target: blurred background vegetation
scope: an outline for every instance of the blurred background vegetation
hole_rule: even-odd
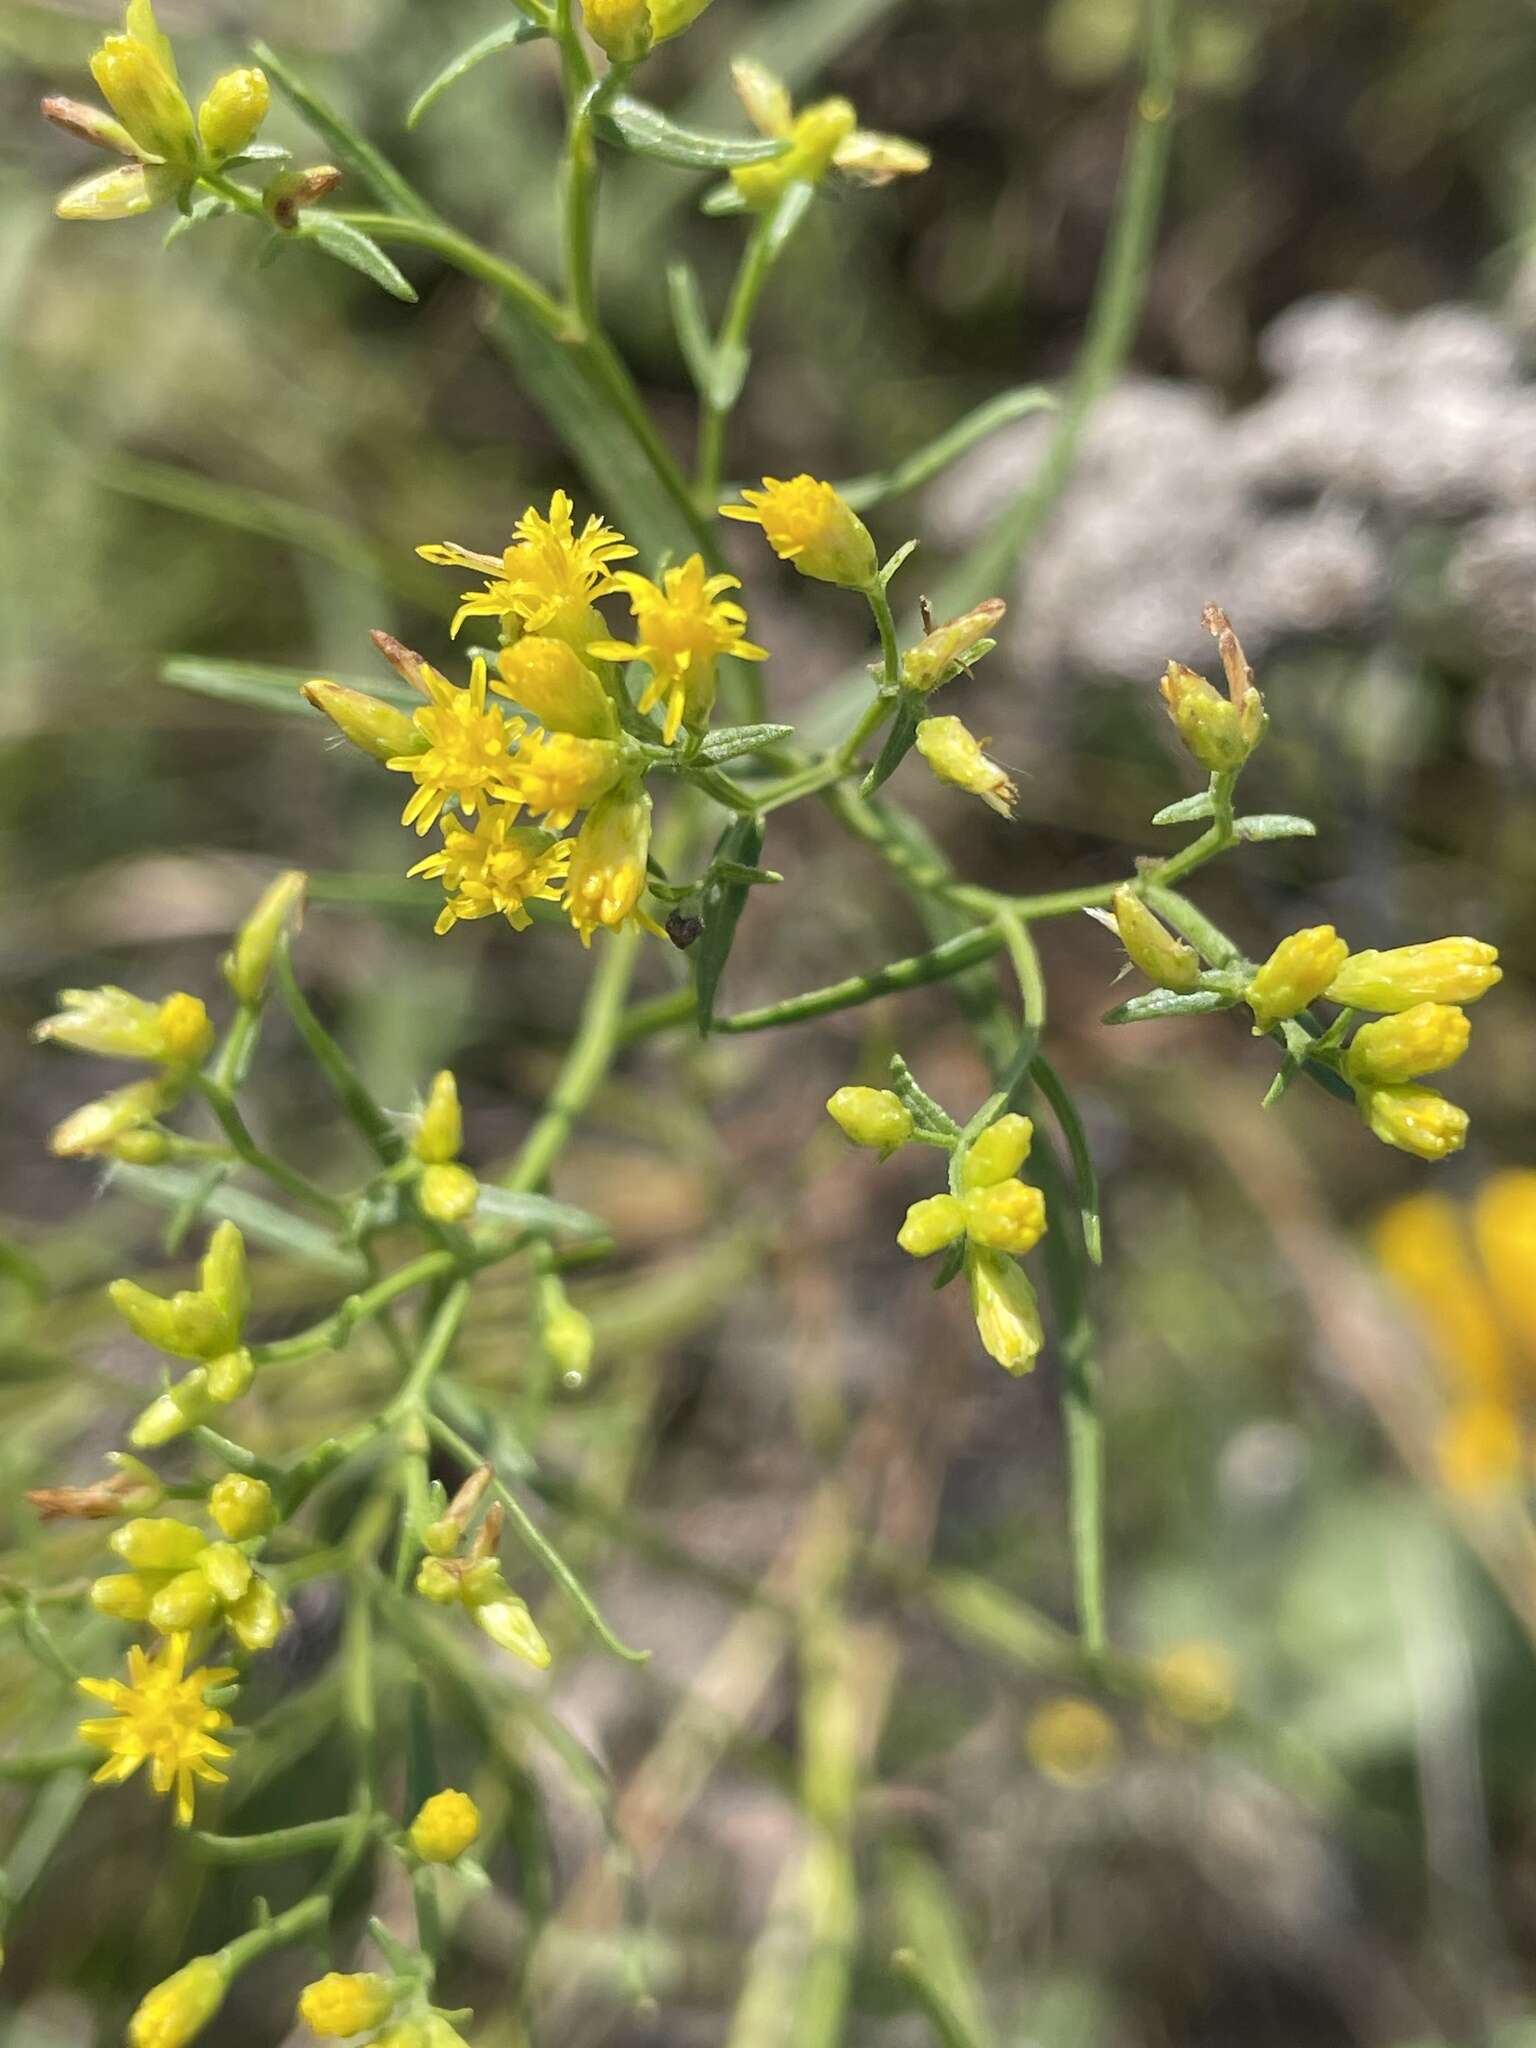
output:
[[[460,1769],[500,1796],[497,1886],[456,1927],[455,1966],[484,2048],[521,2041],[507,1980],[537,1926],[523,2007],[543,2043],[782,2043],[835,1929],[793,1887],[816,1833],[817,1689],[798,1680],[786,1600],[847,1564],[862,1792],[847,1829],[862,1908],[844,2039],[900,2048],[934,2038],[892,1951],[917,1950],[976,2042],[1057,2047],[1536,2042],[1536,1583],[1523,1430],[1536,1378],[1536,705],[1536,250],[1536,24],[1526,0],[1191,0],[1171,184],[1134,372],[1091,422],[1078,471],[1019,572],[1002,645],[956,705],[1021,780],[1012,826],[902,770],[900,789],[968,875],[1023,890],[1119,873],[1188,779],[1152,687],[1166,657],[1200,658],[1199,605],[1224,602],[1255,657],[1274,721],[1244,799],[1314,816],[1320,835],[1239,855],[1199,892],[1248,950],[1325,918],[1360,945],[1471,931],[1500,945],[1508,972],[1451,1087],[1475,1118],[1467,1153],[1433,1172],[1376,1145],[1320,1091],[1261,1113],[1269,1052],[1224,1019],[1106,1032],[1115,953],[1088,921],[1045,929],[1053,1056],[1090,1112],[1109,1250],[1094,1301],[1108,1400],[1114,1635],[1164,1675],[1155,1698],[1091,1686],[1075,1668],[1054,1366],[1016,1386],[981,1356],[955,1293],[933,1296],[890,1239],[931,1176],[903,1153],[877,1176],[825,1127],[824,1096],[901,1048],[936,1095],[977,1100],[983,1072],[948,995],[931,990],[786,1035],[636,1053],[601,1096],[556,1185],[612,1222],[618,1257],[577,1289],[602,1336],[592,1379],[542,1414],[542,1488],[626,1636],[656,1646],[644,1672],[594,1658],[554,1613],[555,1678],[464,1739]],[[165,1269],[153,1215],[46,1152],[46,1131],[89,1087],[25,1034],[61,985],[214,991],[222,939],[277,866],[312,871],[306,985],[386,1102],[405,1108],[435,1066],[457,1068],[477,1165],[507,1157],[537,1107],[590,964],[557,932],[464,928],[435,941],[380,780],[318,729],[165,685],[166,665],[232,657],[366,682],[370,626],[442,657],[450,584],[411,555],[428,537],[496,548],[522,506],[573,479],[569,459],[483,337],[476,289],[408,253],[414,309],[300,250],[258,270],[245,223],[222,222],[161,251],[156,225],[62,226],[49,211],[81,152],[34,117],[43,90],[79,91],[106,9],[0,3],[0,845],[0,1232],[0,1464],[8,1574],[67,1576],[68,1545],[14,1506],[23,1485],[90,1472],[142,1397],[143,1361],[106,1324],[102,1282]],[[647,73],[646,91],[682,117],[732,123],[724,65],[744,50],[934,150],[929,176],[820,204],[769,294],[730,471],[856,475],[913,449],[1000,387],[1061,376],[1082,336],[1133,99],[1135,0],[722,0]],[[539,48],[487,62],[406,135],[419,85],[498,9],[370,0],[241,9],[183,0],[162,14],[199,79],[261,35],[328,90],[454,219],[547,270],[559,97]],[[5,2040],[30,2048],[113,2040],[133,1992],[249,1912],[244,1885],[168,1854],[145,1802],[80,1800],[72,1782],[10,1796]],[[784,888],[754,894],[729,972],[732,1007],[790,993],[921,944],[910,909],[804,806],[769,836]],[[665,260],[683,249],[719,305],[740,227],[701,218],[688,174],[626,162],[613,180],[599,250],[609,319],[669,435],[686,446],[692,402],[666,315]],[[324,1668],[335,1617],[320,1588],[302,1609],[237,1825],[278,1825],[333,1764]],[[777,717],[865,658],[857,609],[742,556]],[[885,546],[922,534],[927,577],[1036,472],[1041,439],[1026,420],[875,521]],[[347,1142],[280,1033],[254,1097],[275,1140],[323,1175]],[[546,1403],[512,1286],[490,1293],[473,1334],[473,1377],[520,1426]],[[640,1884],[615,1880],[592,1806],[548,1760],[546,1714],[572,1727],[610,1769]],[[376,1391],[343,1364],[267,1394],[272,1443],[366,1406]],[[28,1741],[63,1725],[54,1682],[6,1650],[0,1723]],[[275,1968],[217,2023],[218,2040],[282,2041],[294,1984]],[[316,1282],[269,1259],[256,1299],[303,1313]],[[285,112],[269,132],[316,155]]]

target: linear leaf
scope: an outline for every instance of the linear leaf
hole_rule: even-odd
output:
[[[754,724],[718,728],[701,746],[695,759],[711,765],[717,765],[746,754],[774,746],[793,735],[795,727],[779,724]]]
[[[1236,1000],[1234,996],[1215,990],[1201,990],[1185,993],[1168,990],[1156,990],[1131,999],[1106,1013],[1102,1020],[1105,1024],[1119,1024],[1158,1020],[1170,1017],[1209,1014],[1232,1006]]]
[[[700,1034],[707,1037],[713,1027],[715,1002],[721,978],[733,944],[737,926],[751,886],[715,875],[706,886],[702,900],[703,934],[694,953],[697,994],[696,1017]],[[764,822],[756,814],[737,817],[724,829],[713,857],[747,867],[755,866],[764,841]]]
[[[1211,817],[1214,811],[1214,801],[1208,789],[1179,800],[1162,808],[1153,816],[1151,823],[1155,826],[1169,826],[1203,821]]]
[[[714,340],[710,333],[697,277],[691,265],[683,260],[668,265],[667,278],[669,300],[676,337],[691,379],[701,395],[708,397],[713,391],[716,372],[716,353]]]
[[[910,692],[903,692],[900,697],[880,755],[862,783],[860,793],[866,799],[879,789],[895,771],[915,743],[916,730],[922,710],[922,700]]]
[[[1067,1142],[1075,1177],[1085,1245],[1090,1260],[1096,1265],[1102,1264],[1102,1229],[1098,1180],[1083,1120],[1070,1091],[1044,1056],[1037,1053],[1031,1064],[1031,1075],[1042,1096],[1050,1106]]]
[[[310,672],[271,665],[195,657],[176,657],[167,662],[161,672],[161,681],[168,686],[271,712],[304,717],[315,716],[299,692],[311,678]],[[395,681],[375,682],[372,678],[356,682],[355,686],[404,709],[414,709],[421,700]]]
[[[423,88],[406,115],[405,126],[413,130],[422,118],[451,87],[479,65],[486,58],[498,52],[547,35],[547,29],[529,19],[521,19],[499,25],[457,54]]]
[[[284,97],[324,140],[337,163],[361,179],[386,206],[417,219],[430,218],[431,209],[375,146],[327,102],[318,96],[267,44],[257,41],[252,46],[255,57]]]
[[[579,1208],[536,1193],[517,1192],[482,1184],[476,1210],[476,1217],[511,1223],[540,1235],[561,1233],[584,1236],[606,1236],[608,1227],[600,1219]]]
[[[304,213],[292,237],[312,243],[334,259],[354,269],[394,297],[407,303],[417,303],[418,294],[392,260],[371,237],[350,223],[318,211]]]
[[[1258,842],[1288,838],[1316,836],[1317,826],[1307,818],[1291,814],[1253,814],[1234,820],[1234,829],[1237,839],[1246,842]]]
[[[206,1193],[202,1203],[206,1216],[236,1223],[246,1237],[351,1283],[360,1277],[361,1261],[339,1248],[325,1232],[250,1191],[222,1185]],[[108,1181],[173,1210],[200,1189],[201,1177],[191,1169],[171,1165],[139,1166],[117,1163],[108,1170]]]
[[[886,471],[871,473],[838,486],[841,495],[859,511],[921,486],[982,439],[1005,424],[1039,411],[1056,409],[1058,402],[1054,394],[1043,386],[1031,385],[1007,391],[975,408],[925,446]]]
[[[633,95],[621,94],[608,101],[594,121],[599,133],[635,153],[687,169],[726,168],[769,160],[784,154],[790,144],[783,138],[736,137],[690,128],[674,122],[655,107]]]

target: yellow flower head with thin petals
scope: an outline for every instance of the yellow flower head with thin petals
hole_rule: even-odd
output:
[[[515,524],[513,541],[499,559],[447,543],[425,544],[416,552],[436,565],[469,567],[491,578],[484,590],[465,593],[451,626],[455,635],[466,617],[500,617],[512,632],[547,633],[581,648],[604,630],[593,602],[618,588],[611,565],[636,554],[623,535],[592,514],[577,534],[571,498],[563,491],[554,492],[547,517],[530,507]]]
[[[577,812],[592,807],[613,785],[623,772],[624,756],[615,743],[561,732],[537,731],[524,742],[506,777],[506,794],[535,814],[541,814],[544,826],[558,830],[570,824]]]
[[[436,932],[445,934],[456,923],[502,914],[515,931],[525,929],[532,922],[526,904],[535,900],[559,900],[573,842],[556,840],[552,833],[515,824],[516,808],[498,805],[483,810],[472,829],[451,817],[443,820],[444,846],[409,870],[409,875],[440,879],[448,899],[436,922]]]
[[[665,703],[664,738],[671,745],[684,721],[697,730],[706,724],[713,705],[717,663],[721,654],[752,661],[767,659],[767,650],[745,640],[746,612],[722,593],[740,587],[739,579],[725,574],[707,575],[701,555],[692,555],[683,564],[664,570],[661,585],[634,573],[622,572],[614,579],[629,598],[637,634],[636,643],[594,642],[588,652],[605,659],[642,661],[652,672],[638,706],[642,713]]]
[[[483,658],[474,659],[469,687],[459,688],[428,667],[423,677],[432,702],[414,712],[413,725],[428,743],[423,751],[394,755],[384,764],[390,769],[411,774],[417,785],[402,814],[402,821],[424,835],[437,820],[450,796],[457,799],[462,810],[472,815],[485,798],[500,794],[510,764],[509,749],[526,731],[526,723],[486,703],[487,673]]]
[[[128,1681],[81,1679],[80,1690],[112,1707],[112,1717],[83,1721],[78,1728],[82,1739],[111,1752],[94,1776],[97,1783],[122,1783],[147,1761],[151,1766],[153,1790],[162,1797],[174,1793],[176,1823],[184,1828],[192,1823],[196,1781],[224,1784],[228,1777],[215,1766],[233,1753],[217,1736],[231,1725],[230,1715],[207,1702],[206,1693],[236,1677],[233,1667],[205,1667],[186,1673],[188,1636],[175,1633],[152,1655],[136,1645],[128,1651]]]
[[[852,589],[867,589],[876,576],[878,566],[873,539],[855,511],[832,485],[803,473],[787,481],[765,476],[762,489],[742,488],[743,503],[719,506],[721,517],[758,524],[773,551],[807,577]]]
[[[637,907],[646,882],[652,802],[635,781],[612,789],[591,811],[574,841],[564,901],[570,919],[586,947],[599,926],[616,931],[636,921],[654,932],[660,929]]]

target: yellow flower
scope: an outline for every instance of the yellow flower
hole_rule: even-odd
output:
[[[1220,692],[1204,677],[1179,662],[1169,662],[1160,686],[1169,714],[1187,750],[1199,765],[1214,773],[1233,773],[1242,767],[1263,737],[1268,723],[1259,692],[1250,688],[1238,703]]]
[[[913,1131],[913,1119],[907,1108],[892,1091],[849,1086],[838,1089],[827,1102],[827,1111],[853,1144],[888,1153],[907,1142]]]
[[[394,757],[424,750],[426,742],[409,713],[370,694],[324,679],[313,679],[302,687],[300,695],[332,721],[345,739],[377,761],[388,762]],[[416,672],[424,691],[426,675],[435,673],[424,662]]]
[[[1254,1016],[1256,1034],[1267,1031],[1277,1022],[1293,1017],[1324,993],[1346,959],[1347,947],[1329,924],[1299,931],[1282,940],[1255,974],[1245,996]]]
[[[387,2020],[397,2001],[393,1982],[375,1973],[329,1973],[303,1988],[298,2001],[298,2016],[314,2034],[327,2039],[345,2039],[374,2028]]]
[[[566,642],[548,635],[530,633],[501,650],[498,660],[499,678],[491,683],[492,692],[508,698],[551,730],[588,738],[614,739],[619,731],[615,708],[597,675]]]
[[[916,729],[916,747],[938,779],[979,797],[1001,816],[1012,819],[1018,799],[1018,788],[1009,775],[984,752],[989,740],[977,740],[959,717],[947,716],[920,720]]]
[[[722,654],[750,661],[766,659],[768,651],[745,640],[746,612],[721,593],[740,587],[739,579],[725,574],[706,575],[703,559],[697,553],[678,566],[664,570],[662,585],[627,571],[613,579],[627,594],[637,629],[637,642],[593,641],[588,651],[601,658],[622,661],[636,659],[648,665],[652,673],[638,704],[642,713],[665,701],[664,740],[670,745],[685,719],[692,729],[703,729],[714,703],[717,661]]]
[[[270,89],[266,77],[258,67],[240,67],[221,75],[211,86],[198,111],[197,126],[202,145],[212,159],[219,162],[244,150],[255,136],[265,118],[270,104]]]
[[[1465,1004],[1477,1001],[1502,978],[1496,947],[1469,937],[1455,937],[1382,951],[1374,950],[1348,955],[1325,990],[1330,1000],[1342,1005],[1386,1013],[1400,1013],[1423,1003]]]
[[[654,33],[648,0],[581,0],[583,23],[593,40],[614,63],[633,63],[646,55],[652,46]]]
[[[1067,1789],[1081,1789],[1100,1781],[1114,1766],[1120,1755],[1120,1741],[1114,1723],[1100,1707],[1081,1699],[1061,1698],[1045,1703],[1030,1716],[1024,1731],[1024,1746],[1032,1762],[1043,1775]]]
[[[586,738],[565,732],[535,731],[522,744],[506,775],[504,794],[538,816],[546,828],[559,830],[570,824],[578,811],[589,809],[618,781],[625,768],[625,756],[619,745],[609,740]]]
[[[1344,1061],[1345,1075],[1356,1085],[1403,1083],[1447,1068],[1462,1057],[1470,1040],[1470,1023],[1461,1007],[1424,1002],[1396,1015],[1385,1016],[1361,1028],[1350,1043]]]
[[[788,481],[764,477],[762,490],[743,488],[744,503],[719,506],[721,517],[759,524],[773,551],[807,577],[852,589],[867,589],[875,578],[878,565],[873,541],[862,521],[832,485],[803,473]]]
[[[426,1165],[418,1185],[418,1198],[422,1212],[435,1222],[449,1224],[463,1223],[472,1215],[478,1203],[480,1191],[475,1175],[459,1162],[446,1162]]]
[[[1115,891],[1111,905],[1116,928],[1129,959],[1146,977],[1160,987],[1187,993],[1198,987],[1201,970],[1200,958],[1188,944],[1173,935],[1131,889],[1123,886]]]
[[[128,7],[124,33],[109,36],[91,59],[91,71],[99,89],[139,149],[149,156],[189,169],[198,161],[198,142],[191,109],[179,84],[170,45],[157,26],[148,0],[136,0]]]
[[[1497,1309],[1514,1337],[1525,1348],[1530,1374],[1536,1378],[1536,1170],[1514,1168],[1495,1175],[1482,1185],[1473,1204],[1473,1232]]]
[[[435,824],[450,796],[456,798],[461,809],[471,816],[486,798],[505,795],[504,782],[509,763],[509,749],[526,731],[525,723],[486,703],[487,673],[483,658],[474,658],[468,689],[459,689],[429,667],[423,675],[432,702],[413,713],[414,728],[428,742],[424,750],[391,756],[385,766],[412,775],[418,785],[402,812],[402,821],[423,835]]]
[[[186,2048],[218,2012],[227,1988],[230,1970],[222,1954],[198,1956],[146,1994],[130,2020],[126,2037],[130,2048]]]
[[[1382,1142],[1432,1163],[1441,1160],[1464,1147],[1469,1121],[1467,1113],[1432,1089],[1411,1084],[1358,1088],[1356,1099],[1363,1117],[1371,1131]]]
[[[1524,1451],[1519,1418],[1507,1404],[1496,1401],[1474,1401],[1453,1409],[1437,1434],[1435,1448],[1437,1465],[1444,1484],[1454,1492],[1470,1496],[1498,1491],[1517,1482],[1523,1473]]]
[[[93,1777],[96,1783],[123,1783],[145,1762],[150,1763],[153,1788],[160,1797],[174,1793],[176,1824],[189,1827],[194,1813],[195,1781],[224,1784],[228,1776],[215,1767],[233,1753],[217,1736],[232,1724],[229,1714],[207,1703],[206,1693],[236,1677],[233,1667],[205,1667],[186,1674],[187,1636],[175,1633],[152,1655],[135,1645],[128,1652],[129,1681],[84,1679],[77,1682],[81,1691],[111,1706],[114,1717],[82,1721],[78,1731],[83,1740],[112,1752]]]
[[[446,1789],[425,1800],[409,1830],[412,1848],[423,1861],[435,1863],[453,1863],[472,1846],[480,1833],[481,1817],[475,1802],[468,1795],[453,1789]]]
[[[927,169],[931,160],[928,150],[903,138],[878,134],[858,128],[856,110],[847,99],[831,97],[796,114],[784,85],[763,66],[751,60],[739,60],[732,66],[734,86],[751,122],[767,137],[786,140],[790,146],[780,157],[735,169],[731,175],[737,193],[750,209],[768,210],[792,183],[818,184],[834,166],[865,185],[884,185],[896,176],[917,174]]]
[[[470,567],[492,578],[484,590],[465,593],[452,624],[454,634],[468,616],[500,617],[512,638],[517,632],[550,633],[580,649],[604,630],[593,603],[617,588],[611,565],[636,553],[623,536],[592,514],[579,534],[575,532],[572,500],[563,490],[553,493],[547,518],[530,507],[516,523],[513,540],[500,558],[471,551],[447,542],[420,546],[416,553],[437,565]]]
[[[637,782],[629,782],[610,791],[591,809],[573,843],[563,902],[571,922],[587,947],[598,926],[616,931],[635,921],[654,933],[661,930],[638,906],[645,885],[650,836],[651,801]]]
[[[457,921],[504,915],[514,930],[525,930],[532,920],[525,905],[534,900],[559,900],[574,845],[538,828],[516,826],[513,806],[483,807],[472,829],[450,816],[442,821],[444,847],[409,869],[408,875],[440,878],[448,899],[434,926],[439,935],[450,930]]]
[[[267,1534],[276,1522],[276,1510],[270,1487],[262,1480],[238,1473],[228,1473],[215,1483],[208,1494],[208,1513],[223,1536],[231,1542],[242,1542]]]
[[[201,1000],[186,993],[175,993],[156,1005],[111,985],[93,989],[60,991],[61,1010],[32,1027],[34,1041],[52,1041],[102,1056],[170,1065],[195,1065],[208,1055],[214,1040],[213,1025]]]
[[[963,1199],[965,1230],[970,1240],[989,1249],[1021,1256],[1033,1249],[1046,1230],[1045,1202],[1041,1190],[1013,1177],[968,1192]]]
[[[1158,1702],[1174,1719],[1196,1726],[1212,1726],[1229,1716],[1236,1701],[1236,1671],[1230,1654],[1219,1644],[1192,1642],[1177,1647],[1152,1660],[1149,1671]]]
[[[1044,1342],[1033,1286],[1015,1260],[1006,1254],[970,1245],[964,1258],[973,1314],[981,1341],[989,1356],[1016,1376],[1030,1370]]]

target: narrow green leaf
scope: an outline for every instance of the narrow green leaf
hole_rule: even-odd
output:
[[[937,1293],[950,1285],[960,1274],[964,1266],[964,1240],[947,1247],[939,1263],[932,1282],[932,1290]]]
[[[1316,836],[1317,826],[1305,817],[1289,814],[1252,814],[1234,820],[1235,835],[1242,842],[1258,842],[1290,838]]]
[[[405,126],[413,130],[422,118],[451,87],[479,65],[486,58],[498,52],[545,36],[547,32],[542,26],[527,18],[499,25],[457,54],[423,88],[406,115]]]
[[[861,785],[860,794],[866,799],[876,792],[895,771],[915,744],[916,729],[923,710],[923,700],[908,691],[902,691],[880,754]]]
[[[621,94],[609,100],[595,119],[596,130],[605,138],[637,154],[688,169],[718,169],[766,161],[784,154],[789,145],[783,138],[735,137],[689,128],[672,121],[658,109],[633,95]]]
[[[1031,1076],[1042,1097],[1049,1104],[1067,1142],[1076,1181],[1085,1247],[1092,1264],[1102,1264],[1102,1230],[1098,1181],[1083,1121],[1069,1090],[1044,1055],[1036,1054],[1031,1064]]]
[[[670,263],[667,270],[668,294],[674,329],[686,367],[697,391],[707,399],[714,390],[717,367],[715,343],[710,331],[696,274],[686,261]]]
[[[700,202],[700,211],[710,217],[716,218],[738,216],[748,211],[746,201],[731,182],[711,188]]]
[[[772,213],[768,216],[765,234],[765,257],[770,264],[776,261],[801,224],[815,197],[815,187],[807,182],[796,180],[781,194]]]
[[[225,701],[292,716],[313,718],[317,717],[300,693],[311,672],[264,664],[178,656],[167,662],[160,673],[163,684]],[[356,687],[406,710],[415,709],[421,701],[402,682],[348,679]]]
[[[20,1246],[8,1239],[0,1238],[0,1275],[12,1281],[35,1303],[46,1301],[51,1293],[51,1287],[44,1270],[33,1257]]]
[[[517,1192],[482,1184],[476,1211],[477,1218],[510,1223],[540,1235],[566,1234],[582,1236],[605,1236],[608,1228],[600,1219],[581,1209],[539,1194]]]
[[[430,218],[431,210],[394,167],[351,123],[319,96],[266,44],[257,40],[252,46],[255,57],[283,96],[323,139],[337,164],[359,178],[389,208],[417,219]]]
[[[251,1191],[223,1185],[208,1193],[204,1205],[206,1216],[235,1222],[247,1238],[352,1284],[360,1279],[361,1263],[355,1255],[343,1250],[322,1230]],[[199,1185],[199,1175],[191,1169],[172,1165],[138,1166],[118,1163],[108,1168],[107,1182],[168,1208],[177,1208]]]
[[[1209,1014],[1233,1006],[1237,998],[1217,990],[1199,990],[1185,994],[1170,990],[1155,990],[1132,999],[1107,1012],[1101,1021],[1107,1024],[1119,1024],[1158,1020],[1169,1017]]]
[[[168,248],[189,231],[217,217],[231,213],[234,209],[229,202],[215,194],[205,193],[194,202],[187,213],[180,215],[167,229],[163,238],[163,246]]]
[[[721,727],[706,739],[694,759],[709,765],[719,765],[732,759],[774,746],[794,735],[794,727],[780,724],[755,724]]]
[[[981,440],[1004,425],[1034,413],[1058,408],[1056,396],[1043,386],[1033,385],[1009,390],[973,409],[932,441],[887,470],[868,474],[837,486],[842,496],[859,511],[920,487]]]
[[[1153,816],[1151,823],[1155,826],[1169,826],[1203,821],[1210,818],[1214,811],[1214,800],[1208,789],[1179,800],[1162,808]]]
[[[304,213],[291,238],[315,244],[334,259],[354,269],[397,299],[414,305],[419,295],[394,263],[371,237],[349,223],[317,210]]]
[[[716,993],[734,941],[737,926],[751,886],[713,875],[703,891],[701,910],[705,929],[694,951],[697,995],[696,1019],[701,1036],[708,1036],[713,1026]],[[714,858],[754,867],[766,836],[763,820],[755,814],[735,817],[725,829],[715,849]]]
[[[346,1054],[318,1020],[299,985],[293,967],[290,938],[286,932],[279,938],[273,957],[274,981],[280,996],[308,1050],[349,1117],[383,1164],[394,1164],[406,1151],[403,1137],[371,1095]]]

